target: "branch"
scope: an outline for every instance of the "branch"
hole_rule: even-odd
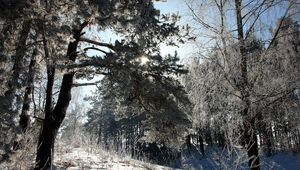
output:
[[[264,0],[261,5],[258,13],[250,27],[246,33],[245,38],[246,40],[248,38],[251,32],[251,31],[253,28],[256,22],[259,18],[261,14],[265,12],[268,8],[266,8],[262,11],[261,11],[263,8],[263,6],[266,1],[267,0]],[[245,24],[247,22],[246,20]]]
[[[217,67],[218,65],[221,70],[222,68],[222,72],[223,70],[225,80],[230,84],[233,89],[240,91],[236,84],[231,82],[231,81],[228,76],[227,72],[225,71],[223,67],[218,61],[219,60],[215,61],[215,62],[217,65]]]
[[[215,91],[220,92],[224,94],[232,95],[242,100],[242,96],[238,95],[228,91],[218,90],[220,89],[214,89]]]
[[[289,4],[289,5],[284,14],[281,20],[280,21],[279,25],[270,43],[267,49],[265,50],[268,51],[275,41],[276,37],[277,37],[282,26],[283,22],[287,15],[289,10],[292,6],[294,1],[291,1]]]
[[[269,106],[273,103],[274,103],[279,99],[281,99],[286,96],[290,94],[296,90],[294,89],[298,89],[296,88],[294,88],[288,91],[283,91],[276,94],[263,95],[265,96],[251,103],[257,103],[268,98],[277,97],[275,96],[283,95],[268,104],[266,105]]]
[[[43,123],[45,119],[44,118],[40,118],[40,117],[34,115],[33,118],[36,119],[37,122],[39,123]]]
[[[296,88],[291,89],[293,90],[283,92],[281,93],[285,93],[283,95],[266,104],[264,107],[265,108],[263,108],[256,114],[260,114],[270,106],[283,99],[287,97],[292,93],[293,93],[295,89],[298,89]],[[258,102],[257,100],[256,102]]]
[[[262,8],[266,1],[267,0],[265,0],[258,6],[254,7],[247,12],[247,13],[242,16],[242,19],[245,19],[249,14],[250,16],[248,18],[256,12],[254,11],[258,11],[257,10]],[[243,10],[246,6],[243,6],[245,7],[242,7]],[[249,5],[248,3],[247,5]]]
[[[26,48],[28,48],[34,45],[41,43],[43,43],[43,40],[39,40],[25,45],[23,46]],[[15,48],[10,51],[14,51],[18,48]]]
[[[96,19],[101,22],[103,22],[111,18],[111,15],[107,15],[109,16],[99,17],[96,18]]]
[[[95,47],[88,47],[83,49],[85,51],[90,50],[94,50],[99,51],[105,54],[109,54],[103,50],[100,49]]]
[[[212,26],[208,24],[197,15],[195,11],[191,6],[190,4],[186,2],[186,4],[191,12],[192,12],[193,18],[197,21],[203,26],[207,29],[210,30],[215,33],[218,34],[218,30]]]
[[[248,6],[256,0],[252,0],[250,1],[245,5],[242,7],[242,10],[246,8]]]
[[[71,86],[76,87],[85,86],[96,85],[102,81],[95,81],[97,82],[87,83],[75,83]]]
[[[106,65],[105,63],[100,61],[94,60],[88,60],[90,61],[85,61],[81,63],[76,64],[75,62],[75,64],[61,65],[57,65],[56,67],[60,68],[64,68],[71,69],[80,68],[92,66],[97,67],[105,67]]]
[[[99,42],[85,38],[79,38],[79,41],[85,42],[100,46],[106,47],[111,49],[115,51],[116,51],[116,47],[111,44]]]

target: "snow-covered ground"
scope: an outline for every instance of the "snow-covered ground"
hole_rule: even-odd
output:
[[[297,154],[281,152],[269,157],[263,157],[262,160],[263,165],[263,169],[277,169],[296,170],[300,170],[300,155],[299,153]]]
[[[81,169],[90,170],[108,169],[111,170],[142,170],[146,169],[153,170],[168,170],[173,168],[165,167],[144,162],[132,159],[128,157],[124,157],[122,158],[115,154],[109,153],[102,150],[98,148],[89,146],[89,147],[73,147],[63,145],[56,147],[56,152],[54,160],[57,169],[65,170],[83,170]]]
[[[230,152],[225,149],[221,149],[218,147],[207,148],[205,151],[205,157],[198,151],[196,146],[189,151],[183,150],[181,159],[182,163],[182,169],[193,169],[197,170],[204,169],[204,170],[209,169],[217,170],[224,169],[238,169],[236,170],[244,169],[248,169],[248,161],[247,156],[245,151],[240,148],[233,148]],[[279,152],[269,157],[262,155],[260,156],[261,170],[300,170],[300,153],[296,154],[283,152]]]
[[[173,169],[173,168],[156,165],[132,159],[128,157],[121,157],[115,154],[104,151],[98,148],[89,146],[87,147],[74,147],[63,145],[56,148],[56,153],[54,161],[56,166],[58,169],[75,170],[83,169],[92,170],[106,169],[113,170],[140,170],[144,169],[159,170],[164,170]],[[206,148],[204,157],[194,146],[190,151],[183,147],[180,160],[182,169],[193,169],[197,170],[204,169],[214,169],[218,170],[223,169],[248,169],[247,164],[247,157],[241,149],[233,150],[229,155],[227,150],[216,147],[207,149]],[[261,169],[295,170],[300,169],[300,155],[298,154],[284,153],[282,152],[270,157],[261,156]]]

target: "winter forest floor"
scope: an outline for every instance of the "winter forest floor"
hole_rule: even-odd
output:
[[[102,169],[131,170],[153,169],[167,170],[172,168],[165,167],[144,162],[132,159],[128,157],[120,157],[114,153],[107,152],[97,147],[91,146],[84,147],[80,146],[66,146],[65,144],[61,144],[61,146],[57,145],[57,149],[54,160],[57,169],[64,170],[79,170],[83,169],[94,170]]]
[[[112,151],[106,151],[102,149],[94,144],[84,143],[77,143],[57,141],[55,148],[54,163],[55,167],[52,170],[98,170],[102,169],[115,170],[141,170],[145,169],[152,170],[170,170],[175,168],[152,164],[146,161],[141,161],[133,159],[128,156],[120,155]],[[180,160],[175,160],[177,164],[177,167],[179,162],[180,169],[187,170],[197,170],[206,169],[210,170],[237,169],[248,169],[247,164],[247,157],[244,151],[237,147],[229,152],[227,149],[222,149],[219,147],[205,147],[205,155],[204,157],[194,145],[189,150],[185,144],[181,148],[181,155]],[[295,170],[300,169],[300,154],[281,152],[279,152],[269,157],[261,156],[261,170]],[[0,164],[0,170],[27,170],[32,169],[34,162],[34,147],[29,148],[29,150],[19,151],[21,153],[16,153],[10,162]]]
[[[98,169],[113,169],[120,170],[124,169],[129,170],[138,170],[142,169],[163,170],[174,169],[174,168],[156,165],[145,162],[132,159],[128,156],[119,156],[115,153],[103,150],[95,145],[67,145],[63,143],[58,143],[56,146],[56,154],[54,160],[55,164],[58,169],[74,170],[85,169],[97,170]],[[181,165],[181,169],[213,169],[217,170],[222,169],[247,169],[247,161],[245,153],[242,149],[236,148],[229,153],[226,149],[221,149],[218,147],[205,148],[205,155],[204,157],[194,145],[189,149],[184,145],[181,149],[181,157],[179,161]],[[300,169],[300,154],[280,152],[269,157],[263,156],[261,158],[261,169],[292,170]]]
[[[67,145],[59,142],[56,147],[56,154],[54,160],[56,167],[59,169],[73,170],[86,169],[96,170],[97,169],[136,170],[144,169],[161,170],[174,169],[174,168],[156,165],[145,162],[132,159],[128,156],[118,156],[116,153],[105,151],[98,147],[91,145],[85,146],[75,145]],[[231,150],[230,155],[226,149],[221,149],[217,147],[206,148],[204,157],[194,145],[189,151],[185,145],[180,149],[182,150],[181,157],[179,161],[181,165],[181,169],[213,169],[217,170],[222,169],[248,169],[246,156],[244,151],[238,148]],[[263,156],[261,158],[261,169],[292,170],[300,169],[300,154],[280,152],[269,157]]]
[[[120,170],[124,169],[129,170],[139,170],[143,169],[164,170],[173,169],[173,168],[156,165],[132,159],[128,157],[121,157],[114,153],[104,151],[97,147],[71,146],[67,146],[62,143],[60,147],[58,144],[54,161],[58,169],[74,170],[85,169],[113,169]],[[201,155],[195,147],[192,147],[189,151],[183,146],[181,160],[182,169],[193,169],[197,170],[204,169],[247,169],[247,162],[242,150],[237,149],[229,155],[226,150],[215,147],[207,149],[205,157]],[[300,154],[285,153],[281,152],[270,157],[262,156],[261,161],[261,169],[278,169],[295,170],[300,168]]]

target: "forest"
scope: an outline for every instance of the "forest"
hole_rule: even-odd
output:
[[[241,169],[257,170],[262,169],[300,169],[300,0],[294,0],[58,0],[0,0],[0,169],[68,170],[81,169]]]

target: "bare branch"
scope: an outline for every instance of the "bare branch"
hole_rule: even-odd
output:
[[[215,33],[218,34],[218,30],[210,25],[208,24],[204,21],[197,15],[195,11],[191,6],[191,5],[186,2],[186,4],[191,12],[192,12],[192,14],[195,20],[197,21],[203,26],[207,29],[210,30]]]
[[[109,54],[103,50],[100,49],[95,47],[88,47],[83,49],[85,51],[90,50],[94,50],[99,51],[105,54]]]
[[[71,86],[75,87],[86,86],[96,85],[100,83],[102,81],[95,81],[97,82],[85,83],[73,83],[73,85]]]
[[[272,98],[274,97],[281,96],[279,97],[273,101],[266,105],[268,106],[275,102],[280,98],[282,99],[283,97],[288,95],[295,91],[295,88],[291,89],[293,90],[288,90],[287,92],[287,90],[274,94],[265,95],[261,98],[251,103],[257,103],[268,98]]]
[[[116,51],[116,47],[114,45],[106,43],[99,42],[85,38],[80,38],[79,41],[85,42],[100,46],[106,47],[111,49],[112,50]]]
[[[286,10],[285,11],[285,12],[282,18],[281,19],[277,29],[268,47],[266,51],[268,51],[275,41],[277,36],[278,36],[280,30],[282,26],[284,20],[285,20],[288,13],[290,9],[293,5],[295,2],[294,0],[290,1],[290,2]]]
[[[265,12],[268,8],[266,8],[262,11],[264,3],[267,1],[265,0],[264,0],[260,6],[259,12],[258,13],[250,27],[247,31],[245,35],[245,39],[247,39],[250,34],[251,30],[252,30],[256,22],[259,18],[261,14]],[[244,23],[245,24],[247,21]]]

